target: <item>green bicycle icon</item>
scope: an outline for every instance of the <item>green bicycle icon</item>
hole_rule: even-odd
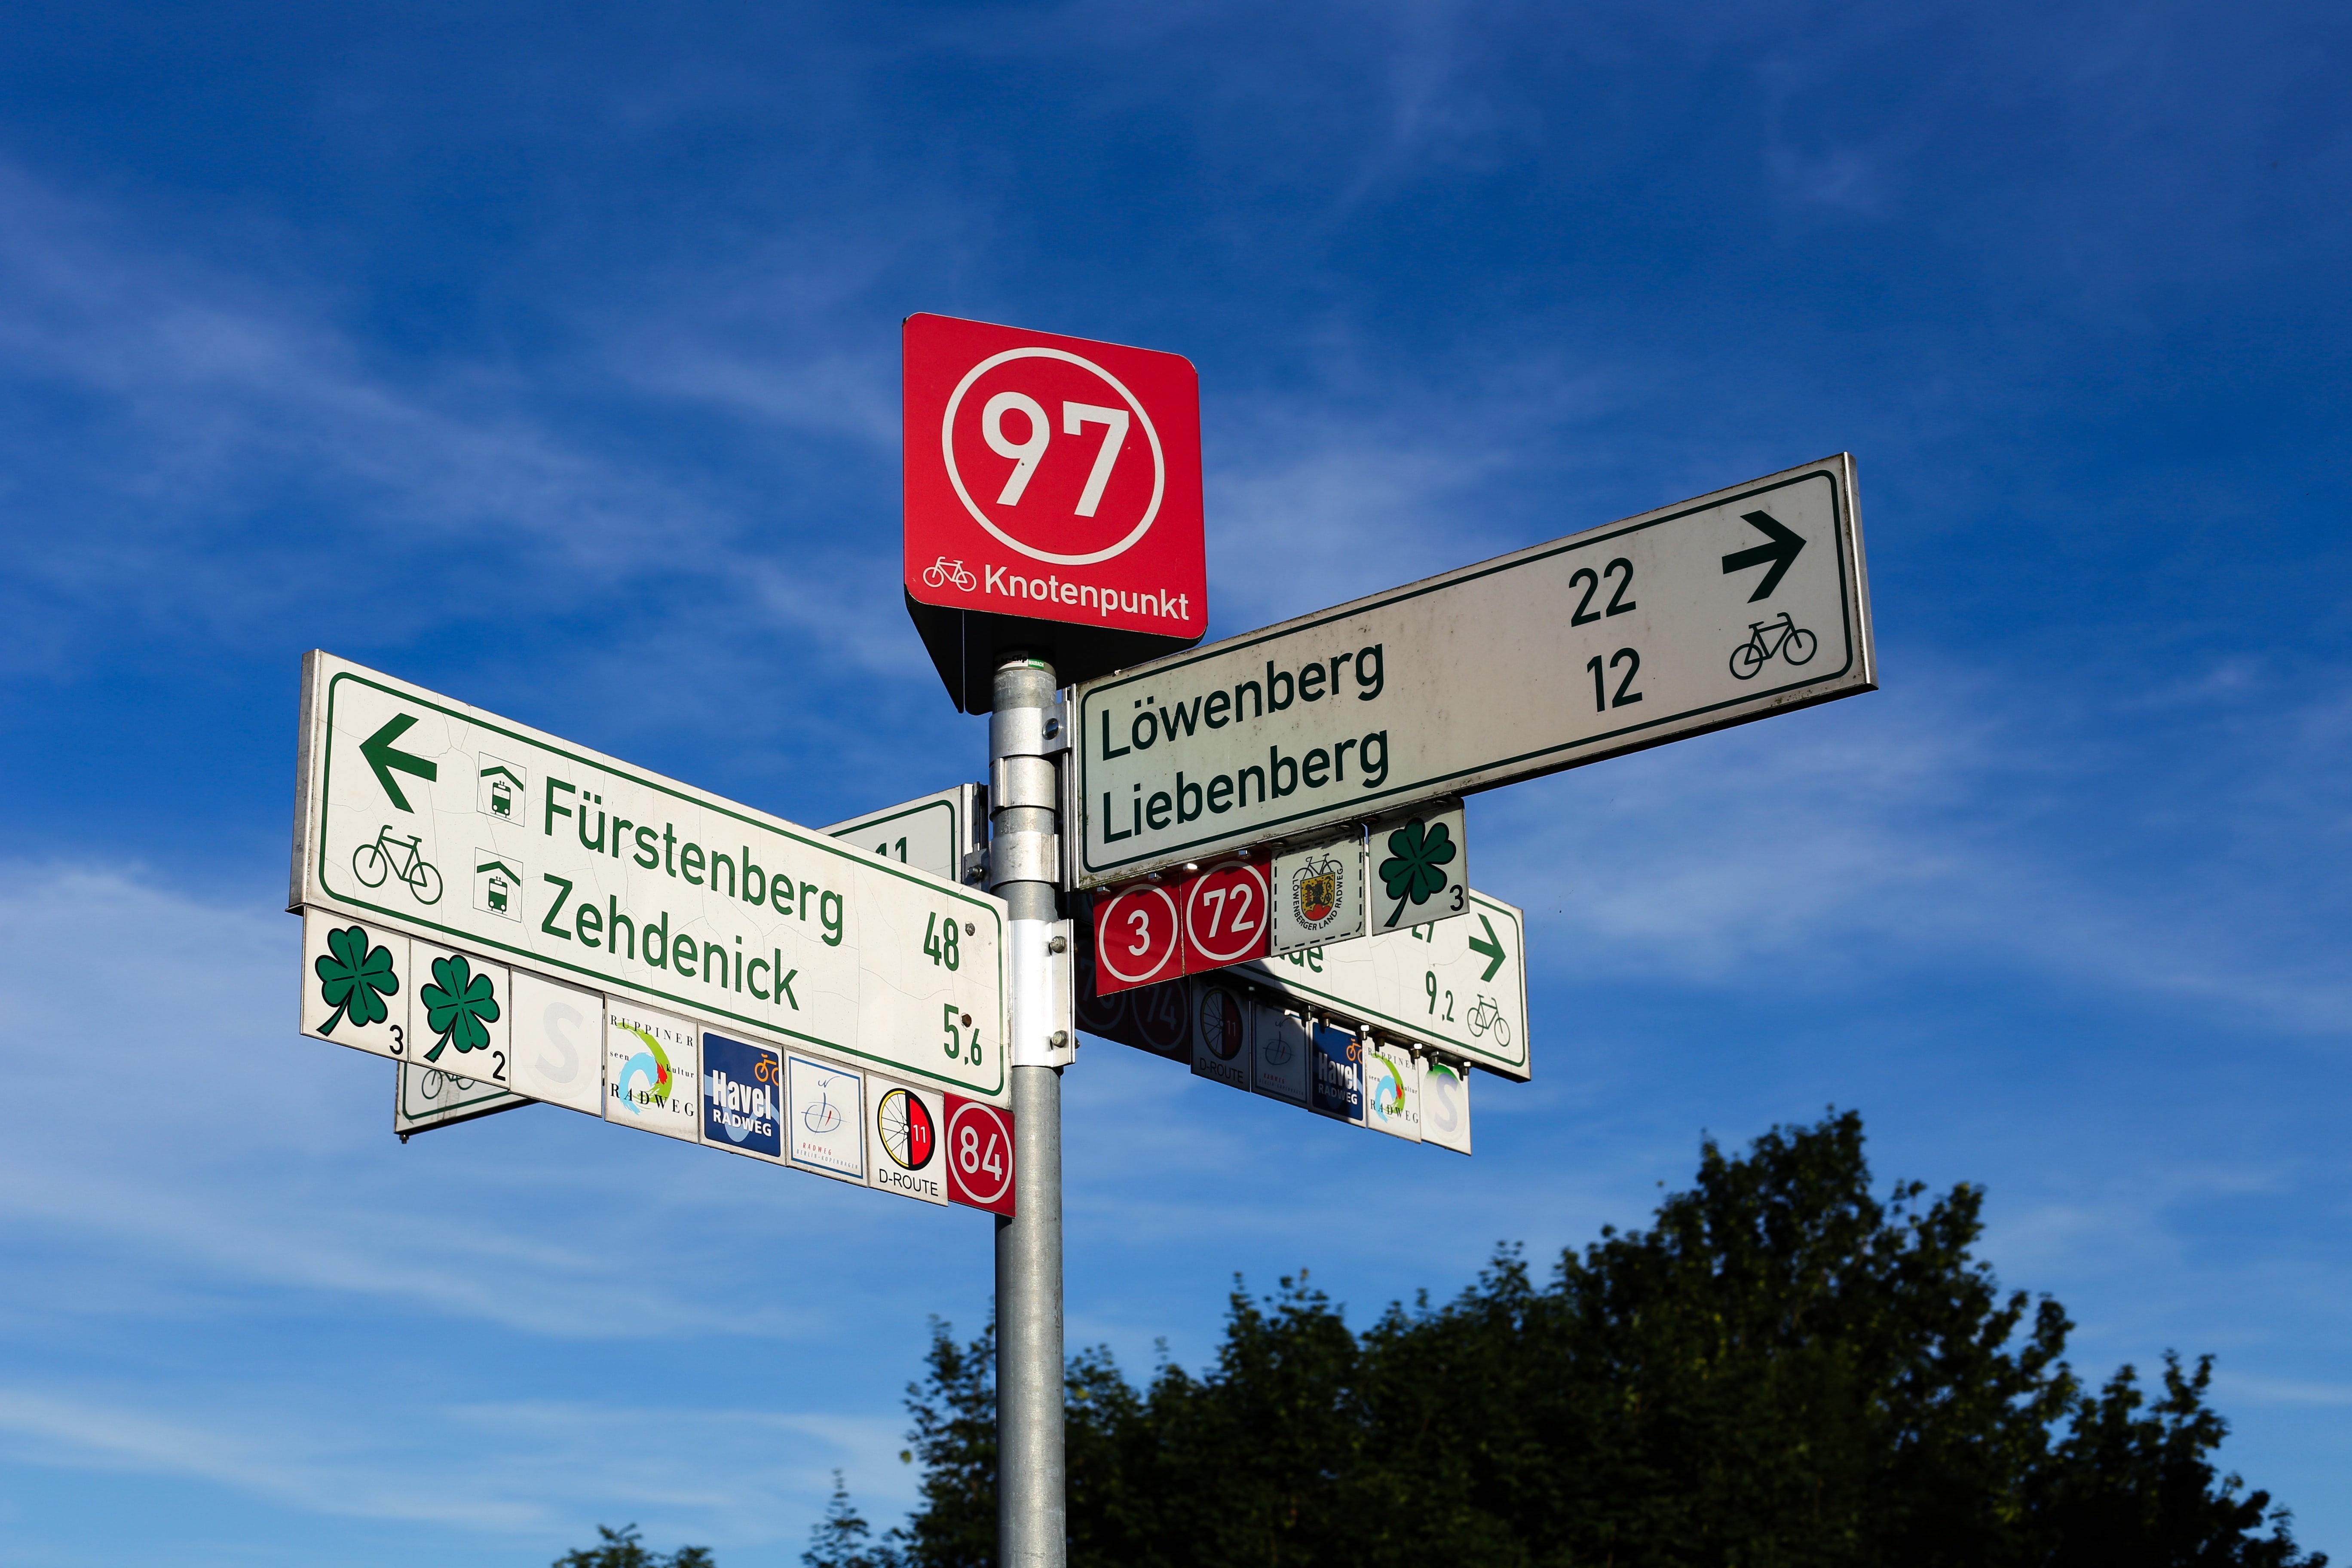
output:
[[[390,875],[407,885],[421,904],[431,905],[442,896],[443,883],[437,869],[421,858],[421,835],[403,839],[392,836],[391,824],[383,826],[375,840],[361,846],[352,855],[352,870],[363,885],[373,889],[383,885]]]

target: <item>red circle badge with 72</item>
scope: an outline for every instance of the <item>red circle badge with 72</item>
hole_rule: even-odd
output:
[[[1207,620],[1197,372],[1181,355],[919,313],[904,322],[905,591],[921,604],[1197,640]]]

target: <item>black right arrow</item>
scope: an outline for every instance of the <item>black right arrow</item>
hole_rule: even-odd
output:
[[[1763,600],[1772,593],[1804,546],[1807,541],[1762,510],[1743,514],[1743,520],[1768,535],[1769,542],[1722,556],[1722,571],[1727,574],[1769,563],[1769,568],[1750,596],[1750,603]]]

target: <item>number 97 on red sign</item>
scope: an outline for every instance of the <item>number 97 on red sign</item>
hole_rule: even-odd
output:
[[[1097,994],[1101,995],[1210,971],[1266,956],[1270,951],[1266,868],[1263,863],[1239,861],[1211,867],[1162,883],[1144,884],[1096,900],[1094,915]]]

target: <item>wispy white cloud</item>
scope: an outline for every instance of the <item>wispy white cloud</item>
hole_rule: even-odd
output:
[[[2352,992],[2325,935],[2246,882],[2250,868],[2311,853],[2312,820],[2337,815],[2322,783],[2343,764],[2339,744],[2249,745],[2191,812],[2135,777],[2131,759],[2046,710],[2024,716],[1979,679],[1913,663],[1884,693],[1623,759],[1474,804],[1519,850],[1495,887],[1556,910],[1581,955],[1571,973],[1659,975],[1724,985],[1774,966],[1781,985],[1843,985],[1872,968],[1920,973],[1965,954],[2046,980],[2110,988],[2153,1006],[2190,1004],[2229,1017],[2327,1037],[2344,1034]],[[2335,700],[2275,715],[2291,734]],[[2254,822],[2240,807],[2264,796],[2292,799]],[[1524,864],[1565,868],[1564,878],[1529,880],[1515,869]],[[2117,834],[2140,845],[2127,867],[2114,862]],[[2233,818],[2237,831],[2217,842],[2203,823]]]
[[[355,632],[381,644],[513,613],[493,584],[523,577],[549,603],[688,581],[774,629],[823,634],[789,597],[742,595],[736,581],[762,557],[763,512],[698,472],[615,441],[576,406],[583,395],[731,398],[814,439],[871,451],[893,425],[879,366],[846,359],[831,341],[721,360],[690,345],[677,363],[649,365],[575,340],[564,363],[521,368],[495,359],[388,357],[347,321],[358,308],[285,262],[264,264],[257,236],[154,231],[152,222],[53,191],[20,169],[0,164],[0,382],[37,401],[47,429],[15,429],[16,486],[0,500],[16,517],[0,548],[22,608],[10,661],[54,666],[93,625],[131,613],[143,636],[190,633],[234,648],[316,606],[366,607]],[[461,549],[467,570],[453,578],[445,562]]]
[[[581,1520],[618,1515],[648,1521],[657,1538],[698,1529],[719,1531],[741,1542],[790,1535],[837,1468],[855,1478],[867,1504],[898,1505],[908,1490],[895,1423],[740,1409],[551,1401],[442,1405],[406,1408],[396,1436],[374,1421],[337,1416],[320,1401],[283,1402],[273,1390],[205,1408],[165,1413],[108,1391],[0,1387],[0,1447],[15,1463],[198,1479],[321,1516],[417,1521],[506,1535],[582,1530]]]

